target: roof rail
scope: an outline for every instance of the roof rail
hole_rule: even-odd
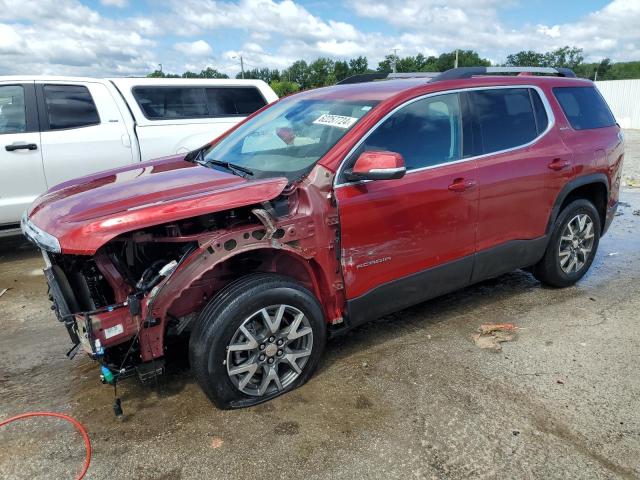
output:
[[[357,74],[346,78],[336,83],[339,85],[362,83],[380,80],[394,79],[413,78],[434,78],[440,74],[437,72],[412,72],[392,73],[377,72],[373,73]]]
[[[474,76],[498,73],[535,73],[556,75],[558,76],[576,78],[575,74],[571,69],[565,68],[539,67],[461,67],[448,70],[433,78],[433,81],[451,80],[458,79],[466,79]]]

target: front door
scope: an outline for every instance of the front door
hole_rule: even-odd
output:
[[[34,86],[33,82],[23,83],[0,82],[0,228],[11,226],[18,223],[22,214],[37,196],[47,189],[43,170],[40,136],[38,125]]]
[[[400,153],[405,161],[407,173],[402,179],[350,183],[338,176],[336,191],[341,229],[341,258],[350,322],[356,324],[400,309],[465,285],[469,282],[472,270],[477,216],[477,189],[475,185],[476,161],[462,159],[462,123],[459,95],[454,93],[425,97],[411,102],[389,116],[373,129],[343,166],[348,168],[362,151],[382,150]]]

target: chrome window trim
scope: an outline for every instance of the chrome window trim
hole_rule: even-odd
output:
[[[458,160],[424,167],[410,170],[407,170],[405,176],[418,172],[480,159],[490,156],[497,155],[529,147],[545,136],[555,125],[555,116],[547,97],[541,88],[535,85],[525,84],[521,85],[508,85],[477,87],[473,87],[434,92],[426,94],[413,98],[398,106],[389,112],[372,127],[354,146],[343,159],[338,169],[334,179],[334,189],[350,185],[366,183],[375,180],[365,180],[337,183],[344,171],[346,162],[361,145],[381,124],[398,111],[407,106],[415,102],[427,98],[439,96],[447,94],[483,90],[510,89],[526,88],[535,90],[539,95],[545,109],[548,119],[547,128],[528,143],[507,149],[466,158],[462,158]]]

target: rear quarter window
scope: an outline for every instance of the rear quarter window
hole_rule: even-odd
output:
[[[132,89],[133,96],[147,119],[156,120],[202,118],[209,118],[229,116],[246,116],[263,107],[267,103],[256,87],[167,87],[163,86],[145,87],[140,86]]]
[[[567,118],[572,127],[576,130],[594,129],[608,127],[615,125],[616,121],[603,98],[594,87],[557,87],[553,89],[554,94]]]

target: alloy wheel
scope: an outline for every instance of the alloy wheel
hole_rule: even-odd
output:
[[[289,305],[281,304],[262,308],[245,319],[235,332],[227,348],[226,364],[228,376],[235,387],[243,393],[252,396],[262,396],[274,394],[286,388],[300,376],[311,354],[313,346],[313,331],[305,314],[295,307]]]
[[[558,251],[560,267],[564,273],[570,274],[579,272],[586,264],[593,247],[595,238],[593,221],[589,215],[585,214],[577,214],[568,222],[564,229],[560,238],[559,251]]]

